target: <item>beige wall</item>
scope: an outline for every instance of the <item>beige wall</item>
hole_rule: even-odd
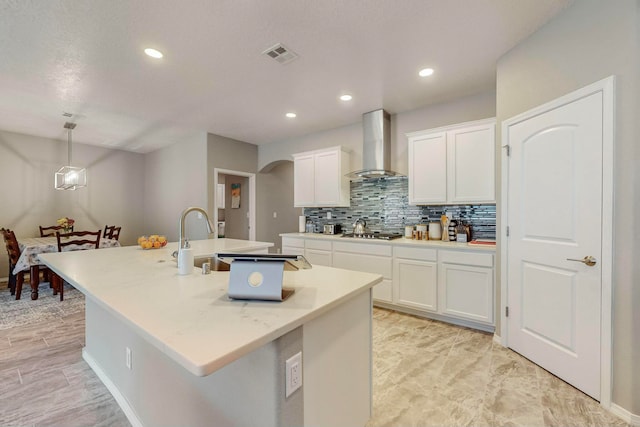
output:
[[[192,206],[200,207],[206,210],[208,205],[207,168],[207,138],[206,133],[194,134],[191,139],[180,141],[145,155],[144,168],[145,172],[144,181],[144,234],[165,234],[169,241],[177,241],[179,234],[179,221],[181,213],[185,208]],[[186,236],[190,239],[206,239],[208,235],[206,225],[203,219],[199,219],[196,213],[190,213],[185,222],[185,228]],[[213,222],[213,214],[209,217]]]
[[[596,0],[580,0],[499,60],[497,71],[497,113],[498,123],[517,114],[611,75],[616,75],[616,122],[614,194],[614,225],[613,336],[613,402],[634,414],[640,414],[640,370],[637,365],[640,358],[640,270],[638,260],[640,253],[640,240],[638,236],[638,215],[640,200],[640,177],[635,171],[640,161],[638,110],[640,82],[639,51],[640,2],[636,0],[622,0],[611,2]]]
[[[67,147],[66,134],[63,141],[0,131],[0,182],[0,227],[15,229],[17,238],[39,236],[38,225],[54,225],[57,218],[68,216],[76,220],[76,230],[102,230],[106,224],[122,226],[120,240],[123,245],[134,244],[143,227],[143,203],[144,155],[80,144],[73,144],[73,164],[88,168],[88,187],[74,191],[58,191],[53,188],[54,172],[67,163]],[[0,277],[8,277],[8,263],[5,249],[0,252]]]
[[[257,240],[272,242],[276,245],[269,251],[276,252],[282,249],[280,233],[298,232],[298,218],[302,213],[302,208],[293,208],[293,161],[284,161],[275,165],[270,169],[258,175],[257,203],[263,214],[258,216],[257,229]],[[275,212],[276,218],[272,217]]]
[[[495,93],[492,91],[459,99],[448,103],[440,104],[397,114],[391,115],[392,150],[391,163],[394,170],[403,174],[408,173],[407,144],[405,133],[457,123],[493,117],[495,116]],[[356,123],[351,125],[287,140],[259,146],[258,170],[260,170],[274,162],[285,160],[292,160],[291,155],[300,152],[340,145],[350,150],[350,156],[351,170],[362,169],[362,148],[363,140],[361,123]]]
[[[207,183],[208,201],[207,212],[213,212],[215,199],[214,176],[214,169],[217,168],[247,173],[257,173],[257,167],[258,149],[256,145],[212,134],[207,134]],[[259,204],[256,208],[256,216],[261,215]],[[229,197],[226,201],[227,206],[231,206]]]

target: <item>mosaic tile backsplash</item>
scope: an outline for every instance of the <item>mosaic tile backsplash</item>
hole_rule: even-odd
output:
[[[352,232],[354,221],[359,218],[366,219],[368,230],[399,233],[403,234],[405,225],[425,224],[431,221],[439,221],[442,214],[450,213],[453,219],[460,220],[472,226],[472,239],[495,239],[496,233],[496,204],[483,205],[412,206],[408,204],[408,177],[389,177],[372,180],[351,181],[351,206],[346,208],[304,208],[304,215],[314,223],[317,231],[321,231],[324,224],[341,224],[344,232]],[[331,212],[332,219],[327,219],[327,212]]]

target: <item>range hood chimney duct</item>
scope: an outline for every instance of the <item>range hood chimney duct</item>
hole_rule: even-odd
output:
[[[399,174],[390,169],[391,147],[390,114],[382,109],[379,109],[363,114],[363,169],[358,171],[351,172],[347,176],[353,179],[372,179],[384,177],[399,176]]]

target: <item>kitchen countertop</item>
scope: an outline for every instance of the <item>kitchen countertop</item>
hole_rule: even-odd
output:
[[[467,243],[452,242],[448,242],[436,240],[415,240],[402,237],[390,240],[376,239],[369,239],[345,237],[341,235],[327,235],[320,233],[307,233],[294,232],[290,233],[282,233],[279,237],[314,239],[346,242],[380,244],[398,246],[425,247],[431,247],[439,249],[447,249],[470,250],[496,253],[496,245],[471,245]]]
[[[379,275],[315,266],[311,269],[284,273],[284,286],[296,289],[295,293],[284,302],[246,301],[230,300],[227,295],[229,273],[215,271],[208,275],[202,275],[198,267],[190,275],[180,276],[170,253],[178,247],[174,241],[164,248],[143,250],[137,246],[73,252],[42,254],[41,261],[98,304],[122,320],[158,349],[193,374],[199,376],[208,375],[290,331],[338,306],[343,302],[365,291],[382,280]],[[224,252],[259,250],[270,247],[272,243],[244,241],[229,239],[212,239],[190,242],[196,256]]]

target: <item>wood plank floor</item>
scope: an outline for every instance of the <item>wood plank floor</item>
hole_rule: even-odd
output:
[[[517,354],[494,343],[491,335],[468,329],[381,309],[374,309],[374,330],[373,416],[367,427],[394,426],[627,426],[624,422],[601,408],[597,402]],[[111,395],[82,358],[81,351],[84,344],[84,310],[52,320],[38,321],[44,317],[35,315],[28,318],[36,321],[0,331],[0,426],[129,426],[129,423]],[[6,314],[9,303],[5,300],[0,308]],[[46,310],[49,305],[47,300],[39,310]],[[41,293],[41,298],[53,298],[50,294]],[[6,292],[5,285],[0,284],[1,292]]]

